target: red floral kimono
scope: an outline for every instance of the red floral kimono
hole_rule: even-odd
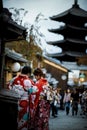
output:
[[[50,105],[49,101],[47,101],[46,96],[46,91],[48,88],[48,83],[46,79],[42,78],[36,82],[35,86],[37,86],[38,90],[38,92],[31,94],[30,99],[31,97],[30,102],[30,119],[29,126],[30,124],[30,129],[33,128],[35,130],[49,130],[49,123]],[[33,103],[32,101],[33,98]]]
[[[20,96],[20,98],[18,102],[18,130],[28,130],[28,126],[29,114],[29,89],[31,89],[33,83],[28,77],[28,76],[20,74],[20,75],[12,79],[10,83],[9,84],[8,88],[13,90],[17,92],[18,92],[18,93]]]

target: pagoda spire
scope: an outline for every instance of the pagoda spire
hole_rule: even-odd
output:
[[[77,7],[75,8],[79,7],[78,2],[78,0],[74,0],[74,2],[73,7]]]
[[[74,0],[74,4],[77,5],[78,4],[78,0]]]

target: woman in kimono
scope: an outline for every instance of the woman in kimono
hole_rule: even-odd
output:
[[[48,85],[49,87],[49,85],[47,80],[43,77],[43,73],[41,69],[39,68],[38,68],[34,70],[34,73],[33,73],[36,79],[35,87],[36,85],[38,89],[38,90],[33,96],[33,103],[31,99],[30,101],[30,113],[32,122],[33,130],[49,130],[49,125],[50,109],[50,103],[47,99],[47,93],[49,89]]]
[[[8,88],[11,90],[13,90],[17,92],[19,94],[20,98],[18,102],[18,130],[28,130],[28,127],[29,123],[28,125],[29,115],[29,94],[31,90],[31,89],[33,85],[33,89],[34,88],[33,84],[34,85],[33,81],[29,78],[31,74],[31,68],[28,66],[24,66],[21,71],[21,74],[20,74],[12,79],[9,84]]]

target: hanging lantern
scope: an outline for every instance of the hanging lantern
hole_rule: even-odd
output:
[[[62,75],[61,78],[62,80],[66,80],[67,78],[67,76],[66,75]]]
[[[85,80],[85,74],[84,73],[80,73],[79,77],[80,81],[80,82],[84,82]]]
[[[19,63],[18,62],[15,62],[14,64],[13,62],[12,69],[13,72],[18,72],[19,71],[21,67]]]

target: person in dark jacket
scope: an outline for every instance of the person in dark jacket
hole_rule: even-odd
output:
[[[72,113],[73,117],[75,113],[76,116],[78,112],[78,108],[79,98],[79,93],[75,88],[71,95],[72,99]]]

